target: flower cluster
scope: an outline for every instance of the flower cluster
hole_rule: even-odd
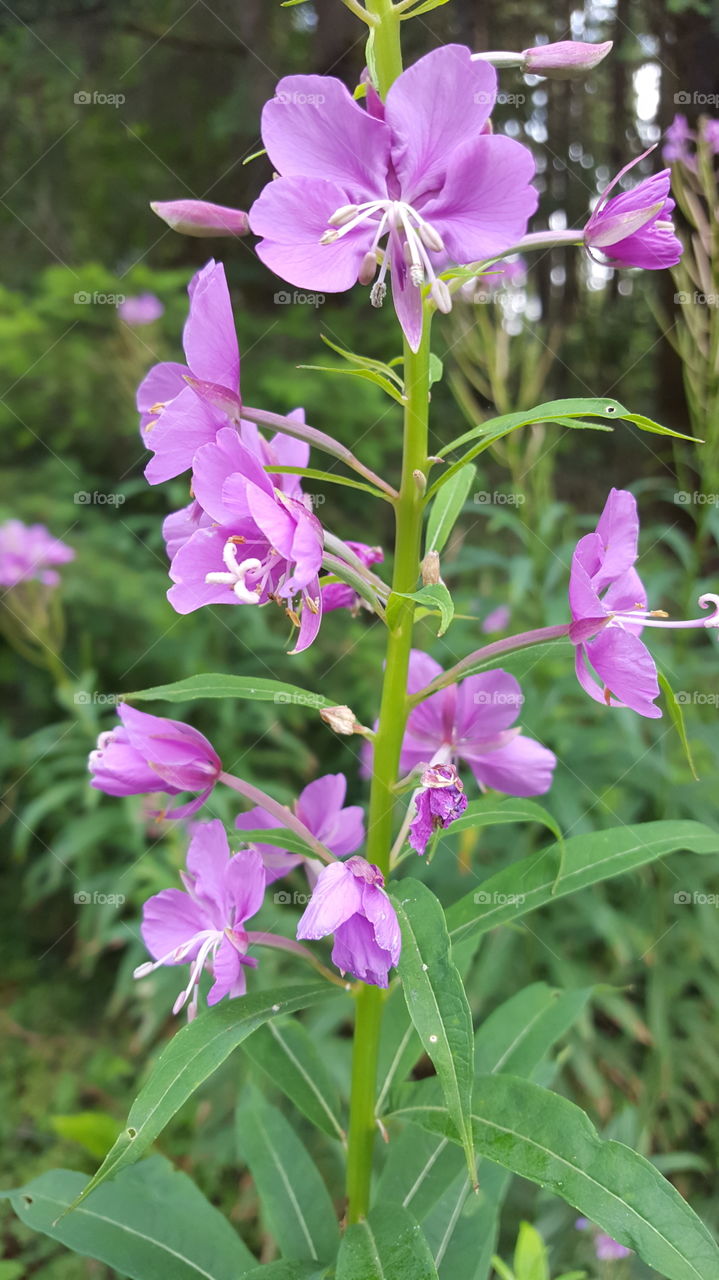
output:
[[[9,519],[0,526],[0,587],[13,588],[23,582],[36,581],[47,587],[56,587],[61,579],[54,566],[62,565],[74,559],[75,555],[74,549],[51,535],[43,524],[26,525],[17,519]]]
[[[686,117],[679,112],[665,132],[662,153],[664,161],[669,164],[680,163],[693,172],[697,166],[697,147],[704,146],[711,157],[719,156],[719,119],[703,116],[696,131],[691,128]]]
[[[164,532],[173,584],[167,596],[178,613],[185,614],[210,604],[263,605],[271,601],[281,605],[298,632],[294,653],[307,648],[317,635],[323,610],[356,606],[356,593],[342,584],[321,588],[319,577],[323,559],[324,532],[296,473],[274,472],[274,468],[307,468],[310,445],[282,432],[267,441],[254,424],[241,418],[240,356],[224,268],[212,260],[189,283],[190,307],[183,338],[186,366],[165,362],[154,366],[140,385],[137,400],[144,443],[154,454],[144,473],[153,485],[191,470],[191,503],[165,519]],[[352,543],[352,549],[368,564],[381,559],[382,551]],[[287,421],[304,422],[302,410],[294,410]]]

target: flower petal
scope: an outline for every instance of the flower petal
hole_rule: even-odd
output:
[[[173,558],[170,568],[170,576],[174,584],[167,593],[169,601],[178,614],[186,614],[206,605],[217,604],[241,604],[231,586],[223,583],[206,582],[206,574],[222,572],[226,569],[222,556],[226,541],[232,536],[243,536],[241,524],[230,528],[201,528],[181,547]],[[248,558],[262,559],[267,553],[267,542],[244,541],[242,545],[243,554]],[[254,526],[250,524],[244,527],[250,536],[257,536]]]
[[[282,176],[307,176],[318,175],[343,187],[346,196],[334,207],[386,194],[386,178],[389,162],[390,132],[383,122],[372,117],[354,100],[345,85],[338,78],[316,75],[285,76],[278,84],[275,95],[263,108],[261,124],[262,139],[273,165]]]
[[[476,137],[485,125],[495,101],[497,81],[496,71],[486,62],[472,61],[471,52],[466,46],[451,44],[430,52],[404,71],[393,84],[386,97],[385,118],[392,131],[392,160],[402,188],[402,197],[411,204],[421,195],[439,185],[454,151]]]
[[[529,737],[518,734],[506,746],[485,755],[464,750],[462,754],[470,766],[480,786],[493,788],[506,794],[523,797],[544,794],[550,789],[556,760],[554,753]]]
[[[500,668],[467,678],[458,687],[457,699],[456,732],[459,748],[476,743],[478,748],[512,725],[520,713],[524,700],[521,688],[517,679]]]
[[[593,576],[593,587],[600,593],[607,585],[634,565],[638,552],[639,520],[636,500],[630,492],[611,488],[595,530],[602,543],[602,561],[600,570]]]
[[[266,886],[266,878],[262,857],[257,849],[249,848],[237,853],[231,857],[226,865],[224,873],[224,884],[225,898],[234,910],[233,926],[237,928],[241,926],[259,911],[263,902]]]
[[[230,857],[229,844],[223,823],[217,819],[194,824],[186,860],[187,870],[193,878],[193,893],[206,909],[209,920],[214,927],[221,930],[230,922],[229,911],[225,886],[225,875]]]
[[[215,980],[207,995],[207,1005],[212,1007],[225,997],[235,997],[244,994],[246,987],[244,968],[239,953],[228,937],[224,937],[212,961],[212,970]]]
[[[147,465],[144,474],[149,484],[158,484],[181,474],[191,467],[194,455],[201,446],[214,440],[218,432],[227,422],[226,418],[197,395],[189,386],[185,387],[159,416],[146,427],[144,433],[144,443],[155,455]]]
[[[223,265],[210,260],[195,276],[192,284],[190,310],[183,332],[183,345],[189,368],[194,376],[210,383],[216,383],[235,391],[239,388],[240,358],[229,292]]]
[[[182,945],[199,932],[213,927],[212,921],[207,918],[201,906],[192,900],[189,895],[181,890],[175,888],[164,890],[148,899],[144,904],[141,934],[146,947],[154,959],[158,960]],[[186,963],[195,957],[200,945],[200,941],[179,961],[167,960],[167,964]]]
[[[372,242],[375,227],[370,223],[364,224],[329,244],[321,244],[320,239],[328,228],[329,217],[347,200],[344,191],[336,185],[319,178],[289,177],[277,179],[266,186],[249,211],[253,233],[264,237],[255,248],[259,257],[275,274],[296,287],[325,292],[343,292],[356,283],[363,259]],[[291,296],[280,294],[275,301],[291,303]]]
[[[662,710],[653,704],[659,693],[656,666],[648,649],[636,635],[617,626],[610,626],[584,646],[587,658],[615,699],[612,705],[621,704],[648,718],[661,718]]]
[[[364,916],[354,915],[336,930],[331,960],[342,973],[350,973],[361,981],[384,988],[388,987],[388,972],[392,962],[391,955],[379,946],[375,938],[374,927]]]
[[[361,909],[362,901],[361,883],[353,874],[351,869],[341,862],[335,862],[323,868],[320,874],[309,904],[298,923],[297,938],[316,940],[335,932],[344,922]]]
[[[440,191],[423,205],[422,214],[441,234],[450,260],[460,264],[490,258],[517,243],[525,233],[529,219],[538,207],[538,192],[531,183],[535,173],[535,163],[531,152],[523,144],[504,136],[482,135],[475,138],[449,159],[445,181]]]

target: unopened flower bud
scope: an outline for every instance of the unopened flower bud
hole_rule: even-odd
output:
[[[580,77],[592,71],[610,52],[613,42],[591,43],[577,41],[562,41],[533,47],[522,52],[522,68],[524,72],[549,78],[562,80]]]
[[[199,200],[178,200],[166,202],[152,202],[150,207],[172,230],[198,238],[243,236],[249,232],[249,221],[245,212]]]
[[[423,496],[426,491],[427,485],[427,480],[425,475],[420,469],[415,469],[413,472],[413,476],[417,489]]]
[[[320,709],[320,715],[323,721],[339,735],[365,734],[371,732],[368,728],[360,724],[351,708],[345,705],[339,705]]]
[[[424,586],[432,585],[436,585],[441,582],[439,553],[435,550],[432,550],[427,553],[422,562],[421,569],[422,582]]]

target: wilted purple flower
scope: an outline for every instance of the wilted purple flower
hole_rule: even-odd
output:
[[[473,61],[469,48],[451,44],[426,55],[396,78],[383,105],[373,93],[366,108],[355,101],[342,82],[327,76],[286,76],[262,114],[262,135],[271,163],[281,176],[267,185],[250,211],[250,228],[261,237],[257,253],[272,270],[296,287],[339,293],[357,282],[372,283],[381,257],[381,269],[370,295],[375,306],[382,304],[389,266],[394,304],[412,350],[419,347],[422,325],[422,288],[426,285],[441,311],[452,307],[447,285],[437,277],[449,264],[488,259],[510,247],[522,236],[539,199],[533,186],[534,162],[529,150],[514,140],[485,131],[496,96],[496,71],[486,63]]]
[[[690,162],[693,164],[693,146],[695,142],[695,135],[688,123],[686,116],[680,113],[675,115],[674,119],[665,132],[662,153],[662,157],[666,163],[679,162],[686,164]]]
[[[481,788],[492,788],[510,795],[525,796],[543,794],[550,788],[556,758],[550,750],[522,734],[518,726],[512,727],[524,699],[517,679],[500,669],[473,676],[430,696],[413,709],[409,717],[402,748],[400,768],[408,773],[421,765],[467,762]],[[408,684],[409,693],[416,693],[442,674],[442,667],[426,653],[414,650],[411,655]],[[371,759],[370,748],[366,752],[366,759]]]
[[[176,611],[183,614],[209,604],[265,604],[271,599],[283,601],[293,623],[300,627],[295,653],[311,644],[319,629],[322,607],[318,576],[323,554],[323,527],[303,501],[275,489],[267,473],[233,428],[222,428],[214,441],[197,450],[193,465],[193,493],[202,510],[212,521],[211,527],[200,527],[176,550],[169,573],[174,583],[167,596]],[[301,619],[296,615],[295,600],[301,601]]]
[[[207,739],[198,730],[180,722],[147,714],[124,703],[117,708],[122,725],[100,735],[96,749],[90,755],[88,762],[94,788],[116,797],[164,791],[169,795],[177,795],[186,791],[199,793],[193,801],[173,809],[166,815],[175,818],[186,817],[198,810],[209,796],[222,769],[221,761]]]
[[[522,70],[526,73],[561,80],[579,77],[593,70],[609,53],[613,45],[612,41],[593,43],[571,40],[543,44],[523,51]]]
[[[56,586],[60,580],[59,575],[51,566],[67,563],[75,558],[75,550],[52,535],[43,524],[26,525],[17,519],[10,519],[0,525],[0,587],[14,587],[23,581],[36,580],[49,587]]]
[[[150,484],[156,484],[180,474],[190,467],[196,450],[202,445],[213,441],[219,429],[227,425],[230,418],[240,418],[240,358],[230,299],[223,266],[211,260],[192,279],[189,286],[190,308],[182,337],[187,366],[164,361],[153,367],[138,388],[137,401],[144,443],[155,455],[147,465],[145,475]]]
[[[409,827],[408,842],[417,853],[424,854],[429,842],[436,831],[447,827],[468,808],[462,782],[454,765],[436,765],[426,769],[421,776],[421,790],[415,794],[413,800],[417,813]]]
[[[125,298],[118,306],[118,313],[122,321],[131,326],[142,326],[153,322],[164,314],[164,305],[157,296],[148,292],[139,295]]]
[[[346,608],[356,612],[362,604],[361,598],[351,585],[341,582],[335,582],[321,588],[323,612],[328,612],[342,608]],[[384,553],[381,547],[371,547],[365,544],[348,540],[346,544],[362,562],[366,567],[378,563],[382,563],[384,559]]]
[[[207,996],[207,1005],[212,1006],[226,996],[232,998],[244,994],[246,987],[244,967],[257,965],[257,960],[248,956],[249,938],[244,924],[261,908],[266,885],[262,860],[256,851],[248,849],[231,856],[227,836],[221,821],[195,824],[187,856],[187,871],[181,875],[186,890],[167,889],[151,897],[144,905],[141,932],[143,940],[153,959],[135,969],[133,977],[141,979],[162,965],[191,964],[189,981],[174,1003],[173,1013],[177,1014],[189,1000],[188,1018],[192,1019],[197,1011],[200,977],[205,967],[213,974],[214,982]]]
[[[294,806],[294,813],[316,838],[339,859],[354,853],[364,841],[364,813],[361,806],[344,806],[347,784],[346,778],[342,773],[325,775],[312,781],[300,794]],[[271,883],[302,863],[304,859],[274,846],[253,842],[252,846],[260,853],[266,870],[267,882]],[[240,832],[252,830],[277,828],[278,820],[259,806],[238,815],[234,824]]]
[[[641,160],[640,156],[622,169],[602,194],[584,230],[584,238],[587,248],[600,250],[608,260],[608,265],[649,269],[664,269],[678,264],[683,250],[683,245],[676,235],[671,215],[675,205],[669,194],[670,190],[671,170],[667,169],[641,181],[630,191],[611,197],[609,194],[626,172]]]
[[[320,873],[310,901],[298,924],[297,939],[317,940],[334,933],[332,960],[343,975],[348,972],[366,983],[387,988],[388,970],[398,964],[401,947],[401,935],[395,911],[384,889],[384,877],[378,868],[361,857],[353,856],[344,862],[336,862],[324,867]]]
[[[249,230],[247,214],[242,211],[200,200],[182,199],[177,201],[151,202],[151,209],[172,229],[180,233],[200,238],[215,237],[244,236]]]
[[[634,566],[638,555],[639,522],[636,501],[630,492],[612,488],[595,531],[582,537],[575,548],[570,575],[569,598],[572,620],[569,635],[576,647],[576,672],[582,687],[597,702],[627,707],[648,718],[659,718],[663,712],[653,704],[659,693],[656,666],[650,652],[639,638],[642,627],[689,628],[719,626],[719,597],[706,594],[698,602],[702,608],[713,606],[714,612],[710,617],[686,621],[668,621],[662,611],[648,611],[646,592]]]

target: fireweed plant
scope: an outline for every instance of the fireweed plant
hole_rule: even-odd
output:
[[[703,596],[696,619],[674,620],[650,602],[636,569],[640,520],[632,493],[616,488],[573,554],[566,615],[541,629],[488,642],[446,670],[414,644],[416,617],[434,617],[441,635],[454,616],[439,557],[471,487],[475,459],[495,441],[536,421],[603,430],[622,417],[653,433],[664,428],[608,399],[562,400],[485,422],[429,453],[432,320],[468,282],[500,270],[503,259],[562,244],[623,268],[670,269],[679,259],[667,170],[635,181],[628,165],[601,195],[585,227],[569,231],[527,231],[538,204],[533,155],[523,144],[492,132],[498,67],[563,78],[589,73],[610,47],[567,42],[516,52],[480,53],[452,44],[403,67],[402,23],[443,0],[344,0],[368,29],[367,71],[354,93],[334,77],[294,75],[281,80],[262,114],[262,137],[273,175],[248,214],[188,200],[152,206],[177,231],[206,237],[254,233],[261,262],[290,286],[329,293],[360,289],[370,307],[395,307],[403,355],[385,363],[344,352],[351,365],[380,384],[404,418],[400,475],[378,476],[348,448],[303,418],[248,406],[242,398],[239,347],[223,265],[212,259],[190,281],[183,363],[155,365],[137,393],[151,484],[186,474],[192,499],[165,521],[172,605],[181,615],[213,604],[278,613],[292,628],[292,653],[312,645],[327,610],[344,610],[348,629],[368,610],[386,627],[386,649],[376,721],[363,726],[351,707],[274,679],[202,675],[140,696],[175,701],[206,695],[304,702],[337,734],[354,736],[369,785],[368,808],[347,804],[344,774],[319,776],[289,807],[226,769],[210,741],[190,726],[125,706],[90,758],[92,786],[112,795],[152,794],[164,820],[192,819],[182,880],[147,901],[140,930],[150,958],[134,972],[140,981],[160,966],[178,970],[174,1012],[189,1018],[154,1064],[118,1140],[87,1187],[72,1174],[47,1214],[60,1239],[133,1275],[253,1276],[258,1263],[208,1204],[201,1210],[157,1156],[136,1166],[169,1119],[231,1051],[265,1023],[278,1028],[264,1049],[267,1074],[337,1147],[347,1181],[332,1203],[312,1158],[283,1114],[255,1095],[240,1111],[240,1140],[283,1262],[268,1266],[268,1277],[336,1276],[340,1280],[487,1280],[509,1172],[531,1180],[562,1198],[626,1255],[631,1250],[669,1280],[717,1280],[719,1250],[702,1222],[653,1165],[627,1147],[600,1139],[585,1113],[532,1078],[573,1017],[566,1010],[576,995],[527,987],[475,1029],[463,981],[483,932],[572,892],[677,850],[717,852],[718,836],[697,822],[653,822],[565,839],[538,800],[552,785],[555,755],[521,730],[522,674],[552,646],[563,647],[598,715],[660,716],[661,684],[651,647],[652,628],[711,628],[719,625],[719,596]],[[556,837],[543,851],[504,867],[447,910],[421,880],[429,858],[449,857],[443,833],[521,820],[543,823]],[[324,528],[302,487],[304,477],[353,486],[395,512],[395,545],[386,551]],[[287,1016],[324,1001],[340,1002],[354,1025],[348,1119],[333,1110],[325,1067],[310,1037]],[[251,927],[269,886],[290,873],[307,874],[307,901],[294,938]],[[281,949],[299,972],[285,988],[262,987],[262,947]],[[245,802],[231,837],[206,810],[218,787],[231,788]],[[122,1257],[102,1226],[109,1216],[135,1236]],[[423,1052],[434,1066],[433,1077],[413,1082],[410,1072]],[[148,1270],[136,1239],[145,1229],[158,1249]],[[351,474],[315,469],[323,453]],[[163,1209],[141,1218],[154,1189]],[[42,1212],[22,1207],[42,1230]]]

